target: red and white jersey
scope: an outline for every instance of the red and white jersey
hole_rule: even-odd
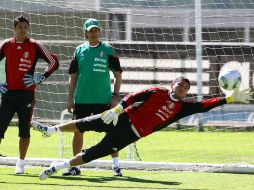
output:
[[[5,62],[6,80],[8,90],[22,90],[35,91],[35,85],[28,87],[24,86],[23,80],[24,74],[28,73],[32,75],[34,74],[35,68],[37,62],[40,58],[46,61],[48,65],[43,74],[44,74],[46,78],[55,70],[58,68],[59,64],[57,57],[46,49],[42,44],[28,37],[21,43],[16,42],[16,38],[11,38],[3,41],[0,45],[0,60],[2,60],[5,56],[6,60]]]
[[[192,114],[201,112],[205,112],[215,107],[225,104],[226,102],[225,98],[218,97],[214,98],[207,99],[200,102],[186,102],[182,100],[177,100],[172,98],[168,89],[156,88],[149,88],[149,89],[130,95],[124,98],[121,102],[122,106],[125,108],[124,110],[128,115],[132,124],[133,124],[138,133],[139,133],[140,137],[144,137],[154,132],[166,127],[170,124],[184,117],[188,116]]]

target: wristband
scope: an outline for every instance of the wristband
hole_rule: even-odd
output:
[[[233,97],[230,96],[226,97],[226,101],[227,103],[231,103],[232,102],[232,98]]]
[[[120,96],[120,94],[115,92],[114,93],[113,91],[112,96]]]

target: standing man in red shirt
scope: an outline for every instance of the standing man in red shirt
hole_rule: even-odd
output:
[[[57,57],[49,51],[40,43],[28,37],[27,35],[29,27],[29,22],[24,16],[19,16],[14,21],[14,29],[15,37],[3,41],[0,45],[0,62],[5,56],[6,60],[5,63],[6,79],[6,83],[0,82],[0,93],[1,97],[0,116],[0,143],[3,138],[9,124],[16,112],[19,120],[19,135],[20,139],[19,144],[19,159],[16,165],[15,174],[24,174],[24,161],[30,142],[30,124],[35,101],[34,98],[36,84],[43,82],[48,76],[57,69],[59,65]],[[41,58],[46,61],[48,65],[43,74],[36,74],[34,73],[37,60]]]
[[[82,133],[86,131],[107,131],[107,133],[103,139],[96,145],[88,149],[82,151],[68,161],[64,162],[55,162],[47,169],[42,172],[39,177],[42,181],[61,169],[73,166],[84,164],[101,157],[111,154],[116,150],[120,150],[130,144],[155,132],[164,128],[182,118],[197,113],[206,112],[216,107],[229,103],[236,102],[249,103],[249,101],[252,97],[253,93],[248,89],[240,91],[237,89],[225,97],[216,97],[203,100],[200,102],[189,102],[184,99],[187,95],[190,88],[190,84],[189,80],[183,77],[179,77],[172,82],[169,89],[163,88],[151,88],[126,96],[116,107],[97,115],[92,116],[72,121],[52,127],[48,127],[42,124],[36,122],[32,122],[32,127],[36,130],[41,131],[45,136],[49,136],[55,132],[71,132],[78,131]]]

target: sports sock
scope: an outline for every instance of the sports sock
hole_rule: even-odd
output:
[[[113,167],[119,167],[118,157],[112,157],[113,165]]]
[[[69,168],[70,166],[70,165],[69,161],[65,161],[67,162],[58,162],[54,164],[53,165],[56,170],[57,171],[64,168]]]
[[[49,133],[51,134],[55,132],[60,132],[59,127],[49,127],[48,130]]]
[[[22,159],[18,159],[17,165],[24,165],[25,163],[26,162]]]

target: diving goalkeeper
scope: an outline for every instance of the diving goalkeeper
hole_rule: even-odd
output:
[[[44,136],[50,136],[55,132],[71,132],[80,131],[81,133],[88,131],[107,132],[104,138],[96,145],[88,149],[82,151],[68,161],[64,162],[55,162],[47,169],[40,173],[39,177],[42,181],[61,169],[84,164],[101,157],[104,157],[122,149],[128,145],[138,140],[166,127],[170,124],[182,118],[195,113],[206,112],[218,106],[233,102],[237,102],[248,103],[253,93],[248,89],[241,91],[237,89],[225,97],[216,97],[204,100],[200,102],[189,102],[184,100],[190,88],[190,84],[189,80],[183,77],[177,77],[170,85],[170,89],[160,88],[150,88],[137,93],[128,95],[115,107],[100,114],[72,121],[51,127],[46,126],[37,122],[32,122],[32,126],[34,129],[42,132]]]

